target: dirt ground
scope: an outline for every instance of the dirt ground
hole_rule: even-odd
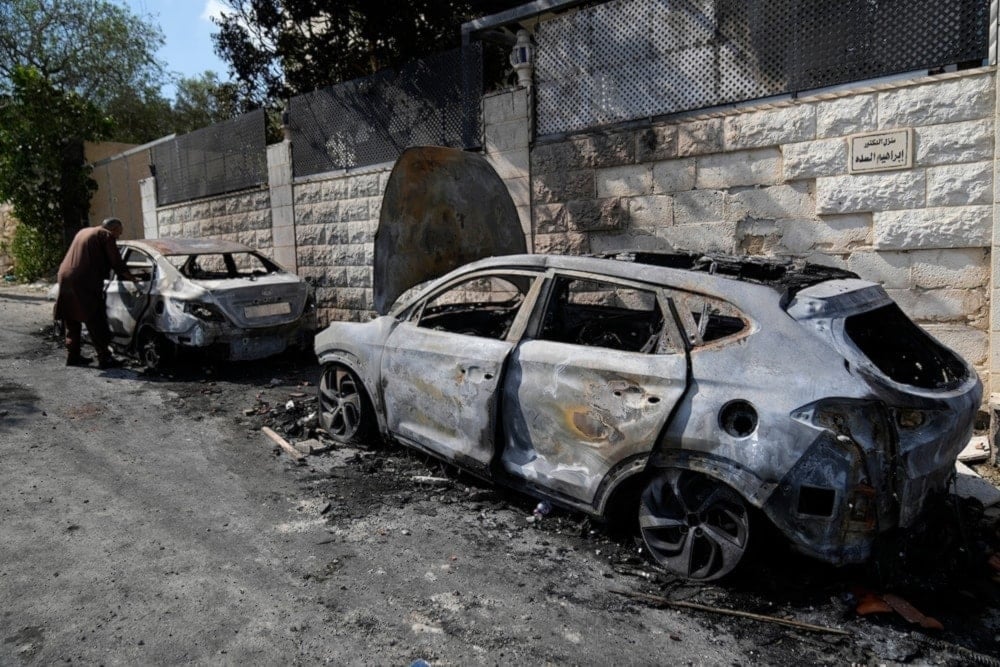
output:
[[[491,486],[405,448],[374,441],[359,449],[335,446],[314,431],[318,369],[314,357],[289,355],[259,363],[218,365],[199,360],[156,376],[135,365],[110,371],[63,367],[63,352],[48,328],[51,305],[40,288],[0,288],[0,664],[129,664],[200,663],[409,665],[420,658],[434,665],[501,664],[1000,664],[1000,588],[986,559],[1000,547],[998,510],[951,498],[932,511],[924,530],[894,544],[866,568],[835,569],[795,556],[772,535],[759,534],[754,561],[738,578],[720,584],[694,585],[670,577],[651,564],[635,535],[613,532],[582,515],[556,509],[541,518],[533,513],[538,500]],[[861,614],[893,594],[944,626],[930,630],[893,612]],[[297,464],[260,431],[265,425],[296,444],[311,439],[317,450]],[[810,630],[776,622],[819,626]]]

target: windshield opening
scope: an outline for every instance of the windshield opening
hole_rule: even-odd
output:
[[[187,278],[198,280],[231,279],[252,279],[269,274],[282,272],[279,267],[262,256],[251,252],[237,252],[235,253],[214,253],[167,256],[168,261]]]

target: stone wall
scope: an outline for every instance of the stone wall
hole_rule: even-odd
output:
[[[529,164],[530,158],[530,97],[528,88],[519,88],[484,96],[482,104],[483,120],[484,152],[487,159],[507,187],[517,210],[526,239],[526,247],[530,249],[532,245],[531,202]]]
[[[298,274],[315,283],[319,322],[323,325],[336,320],[367,320],[374,311],[372,286],[374,242],[383,195],[392,165],[386,164],[347,173],[338,172],[295,182],[293,189],[293,202],[298,268]]]
[[[258,189],[164,207],[156,210],[156,237],[218,238],[239,242],[270,255],[273,244],[270,199],[268,189]]]
[[[799,98],[780,105],[752,106],[629,129],[576,135],[552,141],[538,140],[530,156],[535,252],[579,253],[634,248],[790,256],[853,270],[862,277],[882,283],[903,309],[934,335],[969,359],[986,376],[989,369],[989,292],[993,230],[995,74],[992,68],[977,70],[825,96]],[[848,135],[900,128],[913,128],[914,167],[904,170],[852,175],[848,173]]]
[[[522,88],[489,95],[483,101],[485,155],[509,187],[532,251],[576,254],[624,249],[683,250],[796,257],[847,268],[882,284],[912,318],[975,364],[988,380],[991,329],[1000,330],[1000,315],[991,328],[989,305],[994,217],[995,68],[986,68],[765,105],[753,105],[632,127],[537,140],[531,147],[531,91]],[[295,259],[289,266],[315,283],[320,322],[368,319],[373,309],[372,273],[373,243],[390,164],[293,180],[288,143],[269,147],[269,187],[160,209],[153,214],[157,236],[208,236],[236,240],[269,253],[284,253]],[[849,174],[848,138],[853,134],[909,128],[913,131],[913,168],[865,174]]]

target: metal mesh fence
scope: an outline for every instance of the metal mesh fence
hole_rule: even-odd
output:
[[[837,3],[812,0],[616,0],[540,23],[536,33],[537,124],[540,136],[839,84],[896,73],[981,61],[987,57],[990,0],[845,0]]]
[[[258,110],[234,119],[203,128],[152,147],[152,163],[155,170],[157,189],[157,204],[161,206],[258,186],[267,181],[265,115],[263,110]]]
[[[374,75],[292,98],[289,105],[289,123],[292,134],[293,171],[296,178],[332,170],[364,166],[393,160],[409,145],[436,145],[464,148],[479,146],[480,140],[480,98],[483,93],[481,44],[473,45],[443,53],[411,63],[397,71],[387,70]]]

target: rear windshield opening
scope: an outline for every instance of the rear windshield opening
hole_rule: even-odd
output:
[[[921,388],[936,389],[949,388],[964,379],[966,371],[964,365],[956,355],[938,343],[909,319],[896,304],[890,304],[873,310],[850,316],[846,319],[845,330],[850,339],[886,376],[897,382]]]
[[[214,280],[247,278],[252,279],[280,271],[279,267],[262,256],[249,252],[238,252],[234,253],[211,253],[184,255],[171,255],[166,258],[186,277],[195,280]]]

